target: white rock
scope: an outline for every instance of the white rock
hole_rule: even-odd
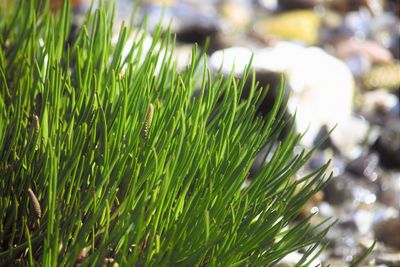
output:
[[[249,48],[241,47],[233,47],[228,49],[220,50],[215,52],[211,55],[209,63],[210,63],[210,68],[214,71],[221,69],[221,72],[226,75],[230,74],[233,69],[235,74],[239,75],[243,73],[247,64],[250,62],[253,52]]]
[[[295,266],[302,258],[303,256],[304,255],[297,252],[292,252],[284,257],[284,258],[276,265],[280,267],[284,267],[289,266],[287,267]],[[320,266],[321,262],[318,258],[317,258],[310,263],[309,266]],[[312,256],[311,254],[310,259]]]
[[[315,137],[320,130],[321,126],[326,125],[329,129],[333,127],[337,124],[345,123],[350,117],[352,110],[352,101],[354,90],[354,79],[351,72],[344,62],[328,54],[321,49],[316,47],[311,47],[307,48],[293,43],[285,42],[278,42],[275,46],[254,51],[253,67],[257,70],[265,70],[285,73],[287,80],[293,91],[289,103],[289,111],[296,114],[296,127],[301,132],[307,131],[301,143],[306,146],[311,146]],[[246,65],[250,60],[252,53],[250,49],[238,47],[215,52],[211,57],[211,65],[213,69],[218,69],[222,64],[222,69],[223,73],[229,73],[233,64],[235,67],[235,74],[240,74]]]

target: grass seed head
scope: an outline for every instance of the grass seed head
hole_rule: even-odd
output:
[[[148,134],[150,129],[153,117],[154,110],[154,106],[150,103],[147,110],[146,119],[143,126],[141,133],[142,138],[146,140],[148,138]]]
[[[30,199],[32,203],[34,212],[38,219],[39,218],[40,220],[41,216],[41,209],[40,204],[36,196],[33,191],[29,188],[28,191]]]

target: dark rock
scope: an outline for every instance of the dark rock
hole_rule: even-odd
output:
[[[332,254],[336,257],[340,257],[344,258],[355,254],[358,252],[357,247],[357,241],[358,237],[357,230],[357,226],[351,221],[343,221],[345,222],[340,222],[330,229],[327,235],[328,240],[330,240],[329,244],[332,249]]]
[[[194,7],[196,6],[185,4],[177,4],[167,8],[165,11],[164,18],[162,22],[162,26],[168,27],[171,20],[172,21],[171,28],[172,33],[176,34],[177,40],[186,43],[196,43],[203,44],[208,37],[212,38],[216,34],[219,32],[222,21],[216,12],[211,12],[207,13],[199,8]],[[150,28],[154,28],[158,23],[163,12],[163,7],[160,5],[145,5],[142,13],[149,15],[150,24]]]
[[[357,10],[361,7],[364,6],[366,6],[368,1],[366,0],[342,0],[338,1],[331,1],[331,3],[332,7],[342,12],[347,12]]]
[[[333,205],[337,205],[345,203],[347,201],[352,201],[353,199],[353,193],[352,189],[354,188],[355,184],[354,180],[349,176],[343,175],[335,177],[327,184],[327,186],[323,189],[325,200],[327,202]]]
[[[398,18],[400,18],[400,5],[398,1],[399,0],[387,0],[387,4],[386,8],[387,10],[392,12],[397,15]]]
[[[386,48],[377,42],[372,40],[365,40],[361,41],[353,38],[349,38],[347,39],[341,40],[335,43],[336,53],[337,56],[342,59],[347,59],[352,56],[356,55],[367,58],[369,60],[374,63],[390,63],[393,59],[391,52]]]
[[[358,176],[362,176],[368,178],[373,181],[376,180],[377,176],[376,170],[378,166],[379,160],[379,156],[375,153],[371,153],[369,154],[362,154],[361,156],[354,160],[348,163],[346,170],[353,174],[354,174]]]
[[[322,126],[319,131],[314,140],[313,144],[314,146],[319,144],[320,146],[318,147],[322,150],[324,150],[330,148],[336,153],[339,153],[339,151],[337,148],[333,143],[330,137],[329,136],[329,129],[326,127],[328,126]]]
[[[400,119],[396,118],[398,119],[393,119],[389,120],[382,132],[382,133],[371,149],[378,152],[380,157],[380,163],[384,166],[392,168],[400,168]]]
[[[325,197],[325,201],[333,205],[349,204],[350,206],[367,205],[373,204],[376,200],[376,195],[378,191],[378,186],[370,181],[368,180],[362,180],[358,179],[354,176],[347,172],[344,173],[344,174],[334,177],[323,190]]]
[[[278,134],[279,140],[281,140],[290,133],[293,129],[296,130],[294,122],[293,117],[285,107],[289,98],[289,94],[291,90],[289,84],[283,82],[283,74],[269,71],[265,70],[256,70],[256,81],[258,82],[258,86],[263,88],[263,90],[269,89],[267,93],[257,110],[258,114],[265,118],[267,118],[273,107],[276,102],[279,93],[282,85],[284,85],[283,89],[284,93],[283,99],[278,111],[277,117],[281,116],[284,120],[280,120],[284,123],[282,130]],[[248,77],[245,84],[242,95],[242,98],[247,98],[251,88],[252,82],[252,78]]]
[[[398,216],[397,218],[393,218],[383,221],[379,223],[374,226],[375,236],[378,240],[383,242],[387,245],[397,249],[400,249],[400,219]]]
[[[323,3],[328,1],[324,0],[279,0],[279,6],[284,9],[297,9],[312,8],[319,4],[323,4]]]
[[[385,205],[397,208],[400,208],[400,173],[394,173],[392,174],[385,174],[380,176],[379,180],[380,188],[378,196],[379,197],[379,201],[385,204]]]
[[[275,103],[279,93],[282,83],[284,86],[284,92],[283,105],[281,106],[280,113],[285,111],[284,104],[288,101],[290,89],[289,83],[284,83],[283,80],[284,76],[280,73],[263,70],[256,70],[256,76],[255,80],[258,82],[258,86],[264,88],[265,91],[268,87],[268,92],[265,97],[258,110],[262,116],[266,116],[272,109]],[[252,82],[252,77],[248,77],[245,84],[242,95],[243,98],[247,98],[249,94],[251,88]],[[286,118],[289,119],[289,115],[286,110]]]
[[[398,32],[391,35],[391,39],[390,41],[389,48],[393,55],[397,60],[400,60],[400,32]],[[399,6],[400,8],[400,5]]]

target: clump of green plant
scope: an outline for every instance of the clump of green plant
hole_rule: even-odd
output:
[[[67,42],[70,29],[70,9],[67,2],[61,12],[50,14],[47,3],[40,7],[36,1],[11,1],[0,23],[0,215],[0,264],[6,265],[14,264],[52,266],[73,266],[79,263],[94,266],[113,262],[125,266],[261,266],[274,265],[290,252],[304,248],[305,256],[299,264],[307,265],[311,251],[320,250],[319,244],[329,227],[311,226],[308,219],[293,224],[303,206],[326,182],[326,166],[298,180],[291,179],[310,157],[310,153],[293,151],[301,137],[292,129],[280,143],[278,137],[284,126],[294,122],[282,120],[282,89],[272,110],[266,118],[257,117],[256,110],[267,90],[257,88],[255,82],[247,100],[240,99],[245,80],[210,74],[206,67],[199,69],[199,62],[205,58],[194,50],[191,62],[183,72],[178,73],[172,55],[174,40],[160,28],[155,31],[149,51],[144,54],[144,31],[137,29],[135,41],[127,57],[122,57],[122,51],[132,27],[122,27],[116,45],[111,43],[113,15],[102,8],[87,15],[86,21],[74,42]],[[248,186],[243,186],[256,156],[264,147],[269,147],[273,156],[257,173]],[[192,97],[198,83],[201,87],[198,96]]]

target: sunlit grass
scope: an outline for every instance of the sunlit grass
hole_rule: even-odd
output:
[[[279,93],[274,106],[266,118],[257,117],[256,110],[267,90],[254,85],[247,100],[240,99],[245,80],[210,74],[206,67],[204,56],[194,48],[191,63],[179,74],[172,56],[174,40],[160,28],[153,33],[153,42],[148,52],[144,53],[145,30],[137,30],[136,40],[127,57],[121,55],[131,29],[122,27],[116,46],[111,43],[113,19],[111,8],[101,9],[89,14],[86,23],[73,43],[67,43],[70,25],[70,15],[68,3],[58,14],[50,14],[45,7],[38,7],[36,1],[21,1],[8,2],[7,15],[0,20],[0,215],[0,263],[5,266],[22,263],[32,266],[39,262],[44,266],[72,266],[79,262],[97,267],[108,257],[123,266],[261,266],[273,265],[290,252],[303,248],[307,250],[302,264],[307,265],[306,258],[318,246],[328,227],[311,226],[307,220],[292,224],[309,198],[326,184],[325,166],[300,180],[293,180],[294,176],[310,157],[310,152],[293,153],[301,137],[291,129],[283,141],[278,141],[281,130],[294,121],[284,121],[279,109],[282,104],[283,88]],[[266,146],[272,151],[273,144],[278,144],[270,161],[259,170],[248,187],[242,188],[257,153]],[[198,96],[192,97],[196,89],[200,90]],[[250,73],[249,67],[244,74],[245,79]]]

